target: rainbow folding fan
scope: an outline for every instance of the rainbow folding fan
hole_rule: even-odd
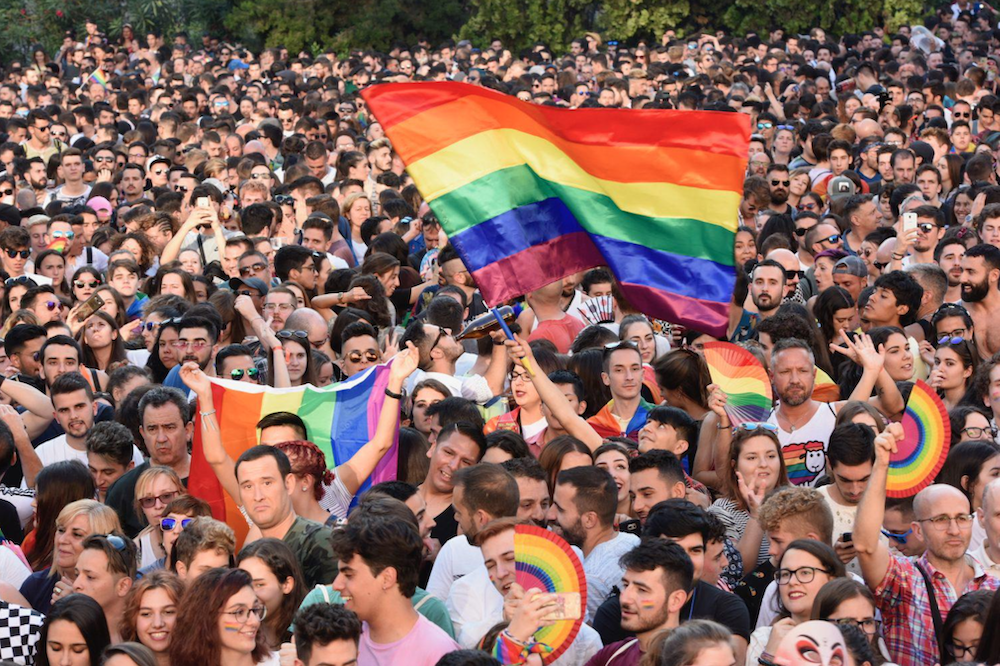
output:
[[[726,393],[728,399],[725,409],[734,427],[746,422],[760,422],[766,420],[773,405],[773,396],[771,383],[766,371],[757,359],[748,351],[734,344],[726,342],[712,342],[704,344],[704,355],[713,383]]]
[[[912,496],[932,483],[943,465],[947,456],[951,439],[950,421],[946,408],[937,393],[925,382],[918,380],[911,390],[902,420],[904,439],[897,443],[897,452],[891,456],[888,473],[886,492],[887,497],[899,498]]]
[[[515,529],[514,545],[516,581],[525,590],[536,588],[549,593],[579,593],[582,613],[579,618],[572,620],[561,620],[536,632],[535,640],[552,648],[552,652],[544,656],[543,663],[549,664],[563,654],[572,643],[578,633],[586,612],[586,579],[581,561],[566,541],[554,533],[533,525],[518,525]]]

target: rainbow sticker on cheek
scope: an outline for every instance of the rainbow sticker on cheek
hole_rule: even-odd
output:
[[[641,600],[639,606],[644,610],[653,610],[656,606],[655,602],[648,600]]]
[[[227,622],[223,626],[224,630],[232,632],[239,632],[242,628],[244,626],[237,623],[233,623]]]

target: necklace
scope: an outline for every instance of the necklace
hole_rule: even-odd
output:
[[[791,433],[802,426],[802,422],[794,423],[783,412],[779,415],[785,420],[789,427],[789,432]],[[811,418],[811,414],[807,414],[804,421],[808,422]]]

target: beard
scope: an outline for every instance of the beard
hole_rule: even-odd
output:
[[[622,621],[621,624],[622,629],[633,633],[641,633],[649,631],[665,624],[669,618],[669,612],[667,604],[664,604],[662,608],[645,616],[641,611],[634,617]]]
[[[563,536],[568,543],[573,546],[582,547],[585,541],[585,531],[582,525],[582,521],[578,520],[574,525],[562,528]]]
[[[807,391],[803,385],[792,385],[785,388],[785,391],[779,396],[781,403],[793,407],[798,406],[803,404],[811,398],[811,391]]]
[[[779,302],[772,298],[771,294],[765,292],[758,294],[752,294],[752,301],[759,311],[766,312],[773,310],[781,304]]]
[[[782,205],[786,203],[789,197],[789,191],[785,189],[778,189],[771,192],[771,197],[772,203],[775,203],[779,205]]]
[[[989,282],[984,280],[983,282],[977,283],[962,284],[961,290],[962,300],[966,302],[979,302],[986,298],[989,292]]]

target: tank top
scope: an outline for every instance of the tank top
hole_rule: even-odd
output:
[[[789,480],[794,485],[813,487],[817,479],[825,472],[826,452],[830,436],[835,426],[836,414],[832,405],[828,403],[820,403],[813,417],[806,423],[790,432],[784,430],[778,422],[776,410],[772,409],[767,422],[778,426],[778,437]]]

